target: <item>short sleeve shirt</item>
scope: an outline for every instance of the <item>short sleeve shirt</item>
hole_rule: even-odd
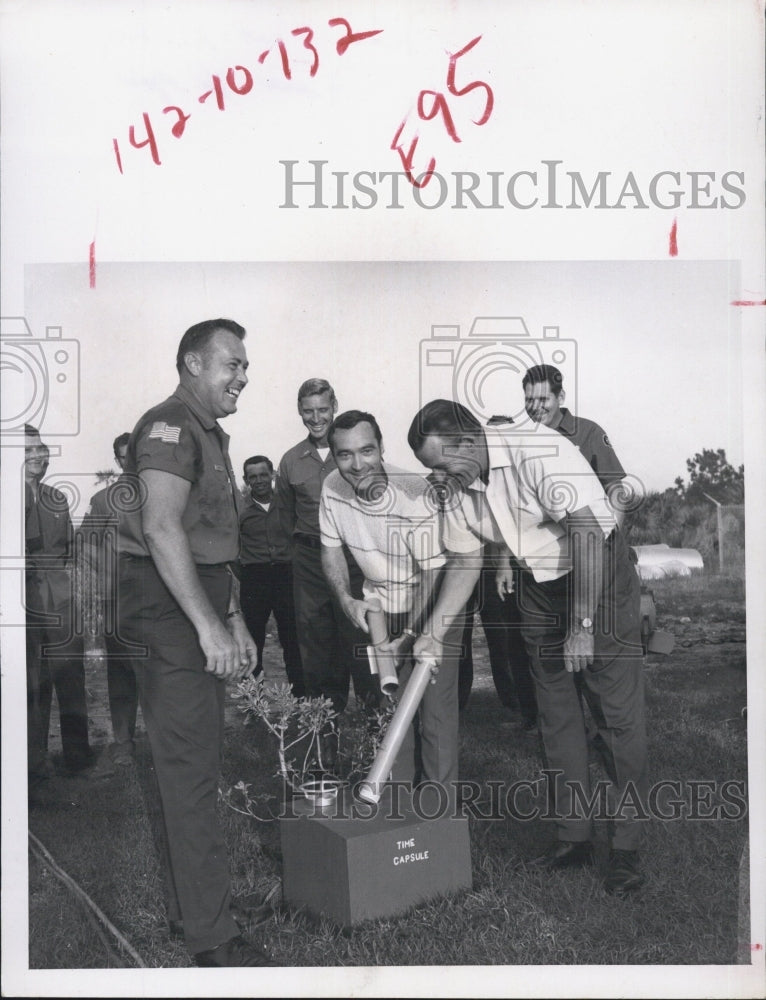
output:
[[[323,460],[314,444],[307,437],[285,453],[279,464],[276,482],[276,500],[280,508],[285,527],[289,534],[298,533],[319,537],[319,504],[322,486],[326,478],[337,468],[331,452]]]
[[[572,569],[568,545],[568,533],[563,523],[567,514],[589,507],[606,535],[616,525],[601,484],[581,452],[565,438],[539,437],[486,428],[490,467],[487,486],[478,477],[465,492],[458,493],[446,504],[444,516],[444,544],[447,549],[462,553],[474,552],[485,541],[503,542],[523,566],[540,582],[559,578]]]
[[[406,612],[411,608],[413,590],[424,570],[437,569],[445,564],[446,556],[440,541],[438,507],[434,494],[424,477],[386,464],[387,486],[373,501],[361,500],[337,470],[327,477],[322,490],[319,517],[322,546],[336,548],[345,544],[365,577],[364,596],[379,598],[384,610],[390,613]]]
[[[243,565],[278,563],[288,563],[291,557],[289,540],[285,533],[279,509],[273,499],[267,509],[254,500],[246,504],[240,513],[240,531],[241,545],[240,560]]]
[[[624,479],[626,474],[617,456],[605,431],[595,422],[585,418],[573,416],[567,408],[561,407],[562,418],[556,430],[576,445],[589,463],[606,491],[615,483]]]
[[[191,483],[187,504],[182,517],[182,525],[188,537],[193,559],[197,564],[217,564],[236,560],[239,550],[238,492],[228,453],[228,438],[216,421],[185,386],[179,385],[175,393],[162,403],[148,411],[138,422],[129,440],[126,461],[126,473],[133,477],[147,470],[167,472]],[[127,511],[120,524],[120,548],[123,553],[148,556],[150,552],[141,529],[140,509]],[[137,495],[145,492],[145,484],[137,484]]]

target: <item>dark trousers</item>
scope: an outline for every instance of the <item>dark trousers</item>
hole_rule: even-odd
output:
[[[613,848],[635,850],[642,840],[643,822],[630,806],[636,802],[645,811],[648,776],[642,652],[639,625],[640,585],[620,531],[613,532],[603,549],[603,588],[595,619],[595,653],[593,665],[581,673],[582,689],[601,738],[598,742],[611,783],[607,792],[607,814],[614,815],[620,802],[628,807],[609,827]],[[547,768],[558,773],[550,785],[558,835],[561,841],[583,841],[591,836],[591,819],[580,798],[571,790],[575,785],[586,799],[591,799],[586,728],[574,674],[566,671],[561,652],[571,615],[571,573],[555,581],[536,583],[529,573],[523,575],[519,599],[524,619],[524,634],[530,653],[539,709],[539,720]]]
[[[107,677],[110,714],[115,749],[131,751],[135,733],[138,704],[138,690],[136,677],[131,661],[126,653],[125,647],[113,630],[116,625],[117,609],[114,601],[104,603],[102,620],[108,624],[105,630],[104,639],[107,658]]]
[[[370,670],[366,649],[369,640],[367,634],[353,626],[334,597],[323,573],[319,548],[296,542],[293,563],[293,574],[297,631],[303,669],[305,689],[308,697],[322,696],[331,699],[336,710],[341,712],[347,704],[351,677],[357,701],[368,708],[376,706],[380,699],[379,685]],[[362,599],[362,576],[353,561],[349,561],[350,582],[353,596]]]
[[[159,576],[151,559],[120,559],[120,637],[145,646],[146,654],[132,659],[139,690],[142,713],[149,740],[159,792],[164,829],[160,833],[168,899],[168,919],[183,920],[186,943],[191,954],[213,948],[237,935],[239,929],[230,914],[231,893],[228,856],[217,813],[217,796],[223,743],[225,682],[204,671],[205,660],[195,630]],[[228,603],[231,578],[224,566],[197,566],[200,581],[217,614],[224,616]]]
[[[27,621],[27,698],[29,766],[31,771],[40,766],[47,751],[53,689],[58,702],[64,763],[69,769],[78,770],[89,762],[91,755],[89,744],[82,635],[74,635],[71,606],[67,603],[46,616],[50,622],[42,624],[42,617],[30,612]]]
[[[467,702],[473,678],[472,642],[474,623],[474,614],[478,610],[486,639],[494,684],[501,703],[508,708],[513,706],[515,696],[524,720],[533,724],[537,717],[537,704],[534,683],[531,672],[530,659],[522,633],[522,618],[518,600],[520,570],[514,571],[514,591],[501,601],[496,589],[494,567],[484,567],[476,590],[468,607],[462,640],[463,650],[460,665],[460,703],[463,707]]]
[[[297,637],[291,563],[273,563],[249,564],[242,567],[240,600],[244,618],[258,651],[257,671],[262,670],[262,658],[268,618],[273,611],[282,650],[286,673],[295,697],[301,697],[305,695],[300,650]]]

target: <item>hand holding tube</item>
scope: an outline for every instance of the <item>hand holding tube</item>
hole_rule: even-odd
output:
[[[368,648],[371,672],[379,676],[381,688],[384,694],[391,695],[397,690],[399,682],[396,667],[396,658],[389,652],[383,652],[381,647],[389,643],[388,631],[385,615],[379,600],[373,598],[368,601],[367,620],[368,629],[372,643]]]
[[[381,747],[369,773],[358,789],[358,796],[368,802],[377,803],[381,797],[383,785],[387,779],[428,684],[435,681],[434,675],[438,670],[436,660],[432,658],[424,658],[417,661],[396,711],[390,723]]]

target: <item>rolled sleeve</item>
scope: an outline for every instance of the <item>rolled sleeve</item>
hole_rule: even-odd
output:
[[[136,442],[136,455],[137,471],[156,470],[173,474],[193,483],[199,478],[199,456],[196,442],[189,428],[183,423],[179,426],[160,421],[155,421],[142,429]]]
[[[471,529],[467,521],[462,503],[452,508],[444,511],[442,523],[442,540],[444,549],[450,553],[461,554],[468,554],[477,552],[483,548],[484,541]]]

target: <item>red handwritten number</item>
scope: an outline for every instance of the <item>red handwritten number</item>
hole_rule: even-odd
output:
[[[404,128],[406,123],[406,118],[401,124],[395,135],[390,148],[398,152],[406,173],[407,178],[412,185],[419,188],[424,188],[430,180],[435,168],[435,158],[431,158],[427,169],[424,173],[423,181],[418,181],[413,174],[413,164],[415,151],[418,143],[417,135],[410,144],[409,151],[405,154],[402,146],[398,141]]]
[[[314,55],[310,72],[310,76],[314,77],[319,66],[319,54],[312,42],[314,35],[313,30],[309,27],[300,27],[292,30],[291,34],[296,37],[303,35],[307,35],[303,42],[303,46]]]
[[[113,138],[113,147],[119,171],[122,175],[124,173],[122,163],[118,140],[115,138]]]
[[[336,27],[341,26],[346,29],[346,35],[340,38],[336,44],[336,51],[339,56],[343,56],[351,44],[374,36],[382,32],[383,28],[359,33],[354,33],[351,28],[350,23],[344,18],[333,18],[328,21],[329,27]]]
[[[429,121],[434,119],[438,113],[441,113],[443,118],[445,127],[451,139],[455,142],[461,141],[456,132],[455,126],[446,99],[443,94],[428,90],[422,90],[418,97],[418,114],[421,119],[425,121]],[[423,101],[426,96],[433,96],[434,101],[430,112],[426,112]]]
[[[227,86],[235,93],[239,95],[246,95],[251,91],[253,84],[253,78],[251,73],[246,67],[239,65],[227,69],[226,80]],[[244,76],[244,82],[240,85],[237,84],[235,75],[239,70]]]
[[[479,119],[474,119],[474,124],[481,125],[487,122],[492,112],[494,104],[494,97],[492,89],[485,82],[475,81],[460,89],[456,87],[455,75],[457,60],[473,48],[481,39],[481,34],[471,41],[458,52],[451,55],[447,76],[447,87],[450,93],[457,97],[463,96],[477,89],[484,89],[486,93],[486,100],[484,112]]]
[[[291,73],[287,51],[283,41],[281,40],[277,40],[277,44],[279,49],[283,73],[286,79],[291,80]],[[271,50],[266,50],[259,55],[258,60],[262,65],[269,54]]]
[[[218,108],[223,111],[225,107],[224,97],[220,77],[216,75],[213,75],[213,89],[206,92],[198,98],[200,103],[204,103],[211,94],[215,92],[216,101]]]
[[[147,138],[139,143],[136,139],[135,127],[131,125],[129,128],[129,139],[130,143],[134,148],[139,149],[149,145],[153,160],[156,165],[161,165],[156,142],[154,134],[148,114],[143,112],[143,120]]]
[[[478,89],[485,91],[485,102],[484,109],[480,117],[473,120],[476,125],[484,125],[488,120],[494,107],[494,96],[491,87],[483,81],[472,81],[461,88],[457,86],[456,79],[457,61],[476,46],[483,36],[479,35],[457,52],[449,54],[449,64],[447,74],[447,88],[449,93],[456,97],[462,97]],[[445,94],[432,90],[421,90],[417,100],[417,114],[422,121],[430,121],[440,115],[447,133],[454,142],[461,142]],[[427,169],[422,175],[422,181],[416,181],[412,167],[418,140],[417,134],[406,152],[399,140],[406,124],[406,118],[397,131],[390,148],[398,152],[408,179],[414,186],[423,187],[427,184],[433,174],[435,166],[435,158],[431,158]],[[430,108],[425,107],[427,98],[433,99]]]
[[[178,119],[171,130],[174,137],[179,138],[182,136],[185,130],[186,123],[192,115],[188,114],[185,114],[181,108],[177,106],[170,106],[163,108],[163,114],[168,114],[174,111],[177,115]]]

